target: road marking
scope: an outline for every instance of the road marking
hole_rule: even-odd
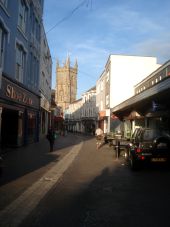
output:
[[[3,210],[1,211],[0,216],[0,225],[2,226],[6,226],[17,227],[28,215],[38,204],[48,191],[53,187],[75,159],[81,149],[83,142],[79,144],[74,146],[69,153],[65,156],[54,166],[47,172],[35,183],[31,186],[22,194],[15,200],[10,204]]]

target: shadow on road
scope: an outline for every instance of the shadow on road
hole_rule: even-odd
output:
[[[105,168],[100,175],[95,178],[92,182],[83,187],[77,188],[74,192],[67,188],[62,189],[57,187],[52,189],[46,197],[23,223],[21,226],[59,226],[68,227],[66,226],[74,227],[72,226],[81,227],[91,227],[95,226],[100,227],[123,227],[128,226],[135,227],[154,226],[158,227],[165,226],[169,226],[170,182],[169,183],[170,172],[163,168],[145,169],[139,172],[132,172],[125,163],[123,159],[117,161],[113,160],[113,168]],[[56,193],[62,190],[60,196]],[[37,213],[42,214],[37,218]]]
[[[3,168],[2,172],[0,176],[0,186],[9,183],[9,182],[21,177],[32,173],[35,171],[35,172],[32,179],[36,180],[39,176],[37,172],[38,170],[40,175],[42,174],[55,163],[59,161],[69,150],[72,146],[78,144],[82,140],[87,140],[91,138],[91,136],[86,136],[70,134],[67,136],[60,136],[56,139],[54,147],[54,152],[49,152],[49,144],[47,140],[48,139],[42,139],[40,142],[32,144],[19,148],[12,148],[14,149],[9,148],[7,152],[3,154]]]

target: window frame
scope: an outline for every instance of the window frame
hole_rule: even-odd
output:
[[[8,5],[8,0],[0,0],[0,4],[2,4],[6,9]]]
[[[5,50],[5,33],[4,29],[0,26],[0,68],[3,68],[4,64],[4,59],[5,53],[4,48]]]
[[[20,82],[23,83],[24,77],[25,64],[26,60],[26,52],[25,52],[23,47],[21,47],[23,46],[17,43],[16,46],[16,59],[15,66],[16,64],[15,69],[15,79]]]
[[[21,31],[25,33],[26,31],[27,15],[27,10],[28,12],[27,6],[24,0],[20,0],[19,2],[19,6],[18,21],[18,25],[21,30]]]

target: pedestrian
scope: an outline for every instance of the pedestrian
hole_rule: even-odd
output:
[[[48,140],[50,144],[50,152],[54,151],[53,150],[55,140],[56,136],[56,135],[53,129],[51,127],[48,131],[48,133],[46,137]]]
[[[102,144],[103,134],[103,130],[99,127],[98,127],[95,132],[96,138],[96,148],[99,149]]]

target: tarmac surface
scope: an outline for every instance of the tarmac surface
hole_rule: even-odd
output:
[[[102,169],[106,164],[102,157],[98,160],[99,164],[92,161],[92,166],[88,168],[91,159],[95,159],[96,153],[98,156],[98,151],[96,151],[95,142],[95,138],[92,136],[86,136],[70,134],[65,137],[61,136],[57,138],[53,152],[49,152],[49,145],[47,140],[43,139],[38,143],[31,144],[25,147],[14,149],[10,149],[3,154],[4,164],[3,172],[0,179],[0,207],[1,211],[0,216],[1,224],[8,226],[18,226],[23,220],[39,203],[56,183],[59,184],[58,180],[67,174],[67,170],[78,155],[83,157],[81,166],[76,167],[76,172],[81,172],[81,168],[83,168],[83,176],[81,175],[77,178],[75,177],[75,173],[71,173],[73,174],[70,179],[75,178],[80,180],[80,183],[86,184],[86,176],[90,177],[90,182],[92,178],[91,173],[95,177],[99,170],[100,165],[102,165]],[[71,186],[77,191],[77,185],[72,185],[73,181],[70,181]],[[112,162],[112,157],[105,156],[107,157],[107,161]],[[85,156],[82,155],[84,151]]]
[[[127,165],[122,155],[118,160],[112,147],[110,147],[106,144],[97,151],[95,145],[95,138],[91,136],[86,136],[70,134],[65,137],[59,137],[56,142],[54,152],[49,153],[49,145],[45,139],[39,143],[30,145],[30,146],[10,152],[4,156],[5,165],[3,174],[1,179],[0,194],[0,226],[4,227],[8,226],[12,227],[16,226],[25,227],[54,227],[59,226],[70,227],[91,227],[95,226],[100,227],[148,227],[152,226],[157,227],[169,227],[170,181],[170,169],[155,166],[142,169],[141,171],[135,172],[131,171]]]

